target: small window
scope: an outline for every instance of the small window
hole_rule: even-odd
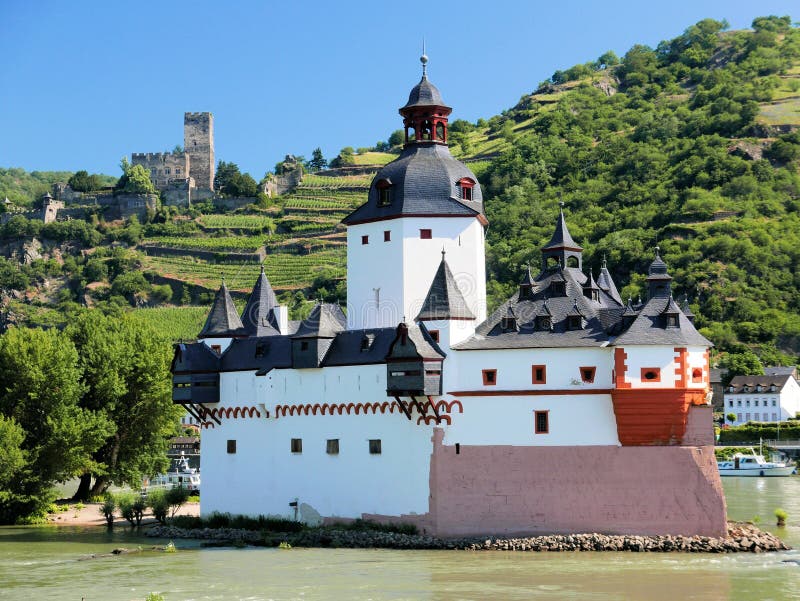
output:
[[[218,354],[221,354],[221,345],[211,345],[211,350]]]
[[[550,285],[550,289],[553,296],[566,296],[566,286],[565,282],[561,281],[553,281]]]
[[[534,411],[535,425],[535,434],[549,434],[549,411]]]
[[[384,242],[388,242],[391,241],[391,231],[389,230],[387,230],[383,232],[383,238]]]
[[[761,421],[760,418],[760,412],[759,414],[758,412],[754,414],[754,421]]]
[[[301,341],[300,348],[301,351],[307,351],[309,348],[309,342],[307,341]]]
[[[389,206],[392,201],[391,184],[387,179],[383,179],[376,183],[377,192],[378,196],[378,206]]]
[[[295,453],[299,454],[302,453],[302,439],[298,438],[292,438],[290,446],[291,453]]]
[[[742,415],[741,413],[737,413],[737,421],[740,422],[742,421]]]
[[[593,367],[580,367],[581,380],[585,383],[593,383],[594,381],[596,371],[596,367],[592,366]]]
[[[326,443],[326,453],[332,455],[339,455],[339,439],[328,439]]]
[[[647,368],[641,368],[641,380],[644,382],[660,382],[660,368],[655,368],[649,367]]]
[[[164,171],[165,174],[168,175],[170,174],[170,168],[165,168]]]
[[[369,236],[367,235],[362,235],[361,237],[361,241],[362,245],[367,245],[369,242]]]
[[[692,371],[692,382],[695,383],[702,383],[703,381],[703,370],[700,368],[694,368]]]
[[[750,407],[750,400],[748,400],[750,399],[746,400],[746,407]]]
[[[737,407],[741,407],[742,406],[742,402],[741,400],[737,400]]]
[[[579,330],[583,328],[583,322],[582,317],[578,316],[567,316],[567,330]]]
[[[439,343],[440,341],[440,331],[438,330],[430,330],[429,333],[431,337],[434,342]]]
[[[382,453],[381,439],[369,439],[369,453],[373,455]]]
[[[237,450],[237,441],[235,440],[227,440],[227,453],[230,454],[236,454]]]
[[[430,229],[420,229],[420,238],[423,239],[432,239],[432,230]]]
[[[746,413],[745,416],[746,421],[751,421],[751,415],[750,413]]]
[[[539,330],[550,330],[552,326],[552,322],[550,317],[537,317],[537,326]]]
[[[180,167],[175,169],[175,174],[178,175],[180,175],[181,171]]]
[[[484,385],[496,385],[496,381],[497,371],[496,369],[483,369],[482,372],[482,379]]]
[[[776,407],[776,401],[774,398],[772,401],[772,407]]]
[[[754,404],[757,408],[759,405],[759,400],[757,399],[755,399]]]
[[[265,351],[266,344],[262,343],[256,345],[255,352],[255,357],[258,358],[263,358]]]
[[[772,421],[778,421],[777,414],[778,413],[772,413]]]
[[[532,384],[546,384],[546,365],[532,365]]]
[[[470,187],[462,186],[461,191],[463,200],[471,201],[473,199],[472,194],[472,188]]]

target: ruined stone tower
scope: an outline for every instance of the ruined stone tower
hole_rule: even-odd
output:
[[[190,173],[197,188],[206,188],[213,191],[215,171],[214,140],[213,127],[213,115],[209,112],[186,112],[184,116],[184,149],[190,160]]]

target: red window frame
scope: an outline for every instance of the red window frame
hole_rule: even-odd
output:
[[[532,365],[531,372],[532,384],[546,384],[546,365]],[[541,374],[537,374],[537,370],[541,370]]]
[[[549,434],[549,410],[535,410],[534,413],[534,434]],[[540,418],[543,418],[544,422],[544,428],[540,428]]]
[[[463,178],[458,181],[458,185],[460,189],[461,195],[462,200],[466,200],[469,201],[473,200],[473,196],[472,192],[476,182],[469,178]]]
[[[389,230],[387,230],[383,232],[383,238],[384,242],[388,242],[391,241],[391,231]]]
[[[641,370],[641,381],[651,383],[657,382],[661,382],[661,369],[657,367],[642,367]],[[648,378],[648,374],[652,374],[652,376]]]
[[[587,383],[593,383],[595,378],[596,370],[596,366],[583,366],[578,368],[579,369],[582,382]]]
[[[366,245],[369,244],[369,236],[367,235],[362,235],[361,238],[361,243],[362,245]]]
[[[497,385],[497,369],[482,369],[482,377],[483,385],[489,386],[490,385]]]
[[[695,383],[702,383],[703,381],[703,369],[701,368],[693,368],[692,373],[692,382]]]
[[[420,239],[432,239],[432,230],[430,229],[420,229]]]

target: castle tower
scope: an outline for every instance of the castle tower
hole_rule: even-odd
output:
[[[189,166],[190,176],[194,178],[196,187],[212,190],[215,174],[214,136],[213,129],[213,115],[209,112],[187,112],[184,116],[184,149],[190,160]]]
[[[421,58],[423,66],[422,80],[410,91],[408,102],[398,110],[403,117],[407,135],[404,149],[398,158],[381,169],[372,181],[367,202],[342,220],[348,227],[347,259],[348,263],[348,329],[394,327],[406,318],[410,320],[420,313],[441,261],[441,251],[445,250],[452,279],[461,291],[466,307],[475,320],[470,325],[483,322],[486,315],[484,228],[488,223],[483,212],[482,192],[476,177],[467,166],[453,158],[447,146],[447,117],[452,110],[445,105],[437,88],[428,80],[426,72],[427,56]]]

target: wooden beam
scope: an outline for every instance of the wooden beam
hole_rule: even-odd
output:
[[[410,421],[412,418],[408,408],[407,409],[404,403],[400,398],[399,396],[394,397],[401,409],[408,419]]]
[[[431,408],[436,418],[437,424],[441,423],[441,418],[434,402],[432,399],[431,395],[427,395],[427,398]]]

